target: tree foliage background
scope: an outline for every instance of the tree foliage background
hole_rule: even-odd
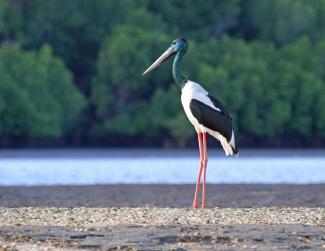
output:
[[[71,1],[57,0],[0,0],[0,146],[184,146],[192,144],[195,131],[187,120],[180,104],[180,91],[172,80],[170,62],[146,77],[140,75],[170,43],[173,39],[181,35],[189,39],[190,47],[183,64],[184,73],[192,80],[201,84],[221,99],[229,108],[234,118],[241,146],[325,146],[325,0],[211,0],[207,1],[183,0],[154,1],[150,0],[75,0]]]

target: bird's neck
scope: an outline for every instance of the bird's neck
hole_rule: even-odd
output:
[[[183,56],[183,53],[179,52],[178,51],[174,59],[173,63],[172,74],[173,72],[173,77],[175,81],[180,87],[182,89],[184,86],[187,80],[184,76],[181,75],[181,67],[180,67]]]

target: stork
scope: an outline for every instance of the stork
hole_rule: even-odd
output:
[[[181,102],[185,112],[189,120],[194,127],[197,133],[200,157],[200,163],[192,208],[198,208],[198,195],[202,172],[203,172],[202,197],[202,202],[201,207],[206,208],[206,173],[208,160],[206,134],[207,133],[219,140],[224,150],[226,155],[237,155],[238,153],[236,135],[232,125],[232,119],[230,114],[226,107],[215,97],[213,96],[200,85],[184,77],[181,73],[180,65],[183,57],[187,51],[188,47],[188,43],[185,38],[181,37],[174,40],[166,51],[150,66],[143,73],[143,75],[160,66],[166,60],[175,55],[172,68],[172,72],[174,80],[179,86],[181,89]]]

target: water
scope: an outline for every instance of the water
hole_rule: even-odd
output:
[[[187,150],[77,150],[12,150],[7,151],[0,151],[0,185],[81,185],[104,184],[188,184],[195,183],[198,166],[198,157],[197,151]],[[325,150],[242,150],[239,157],[225,157],[221,151],[211,150],[209,154],[209,160],[207,176],[207,183],[264,183],[268,184],[285,183],[305,184],[316,183],[325,183]]]

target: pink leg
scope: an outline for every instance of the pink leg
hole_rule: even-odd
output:
[[[202,135],[203,134],[199,132],[197,133],[198,135],[199,148],[200,158],[200,165],[198,175],[196,187],[195,192],[194,199],[192,207],[195,208],[199,207],[198,206],[197,200],[198,196],[198,192],[200,184],[202,170],[203,168],[203,161],[202,163],[203,156]]]
[[[207,146],[206,137],[206,133],[203,133],[203,161],[202,159],[203,165],[203,169],[204,171],[203,176],[203,180],[202,197],[202,208],[206,208],[206,174],[208,158],[207,153]]]

